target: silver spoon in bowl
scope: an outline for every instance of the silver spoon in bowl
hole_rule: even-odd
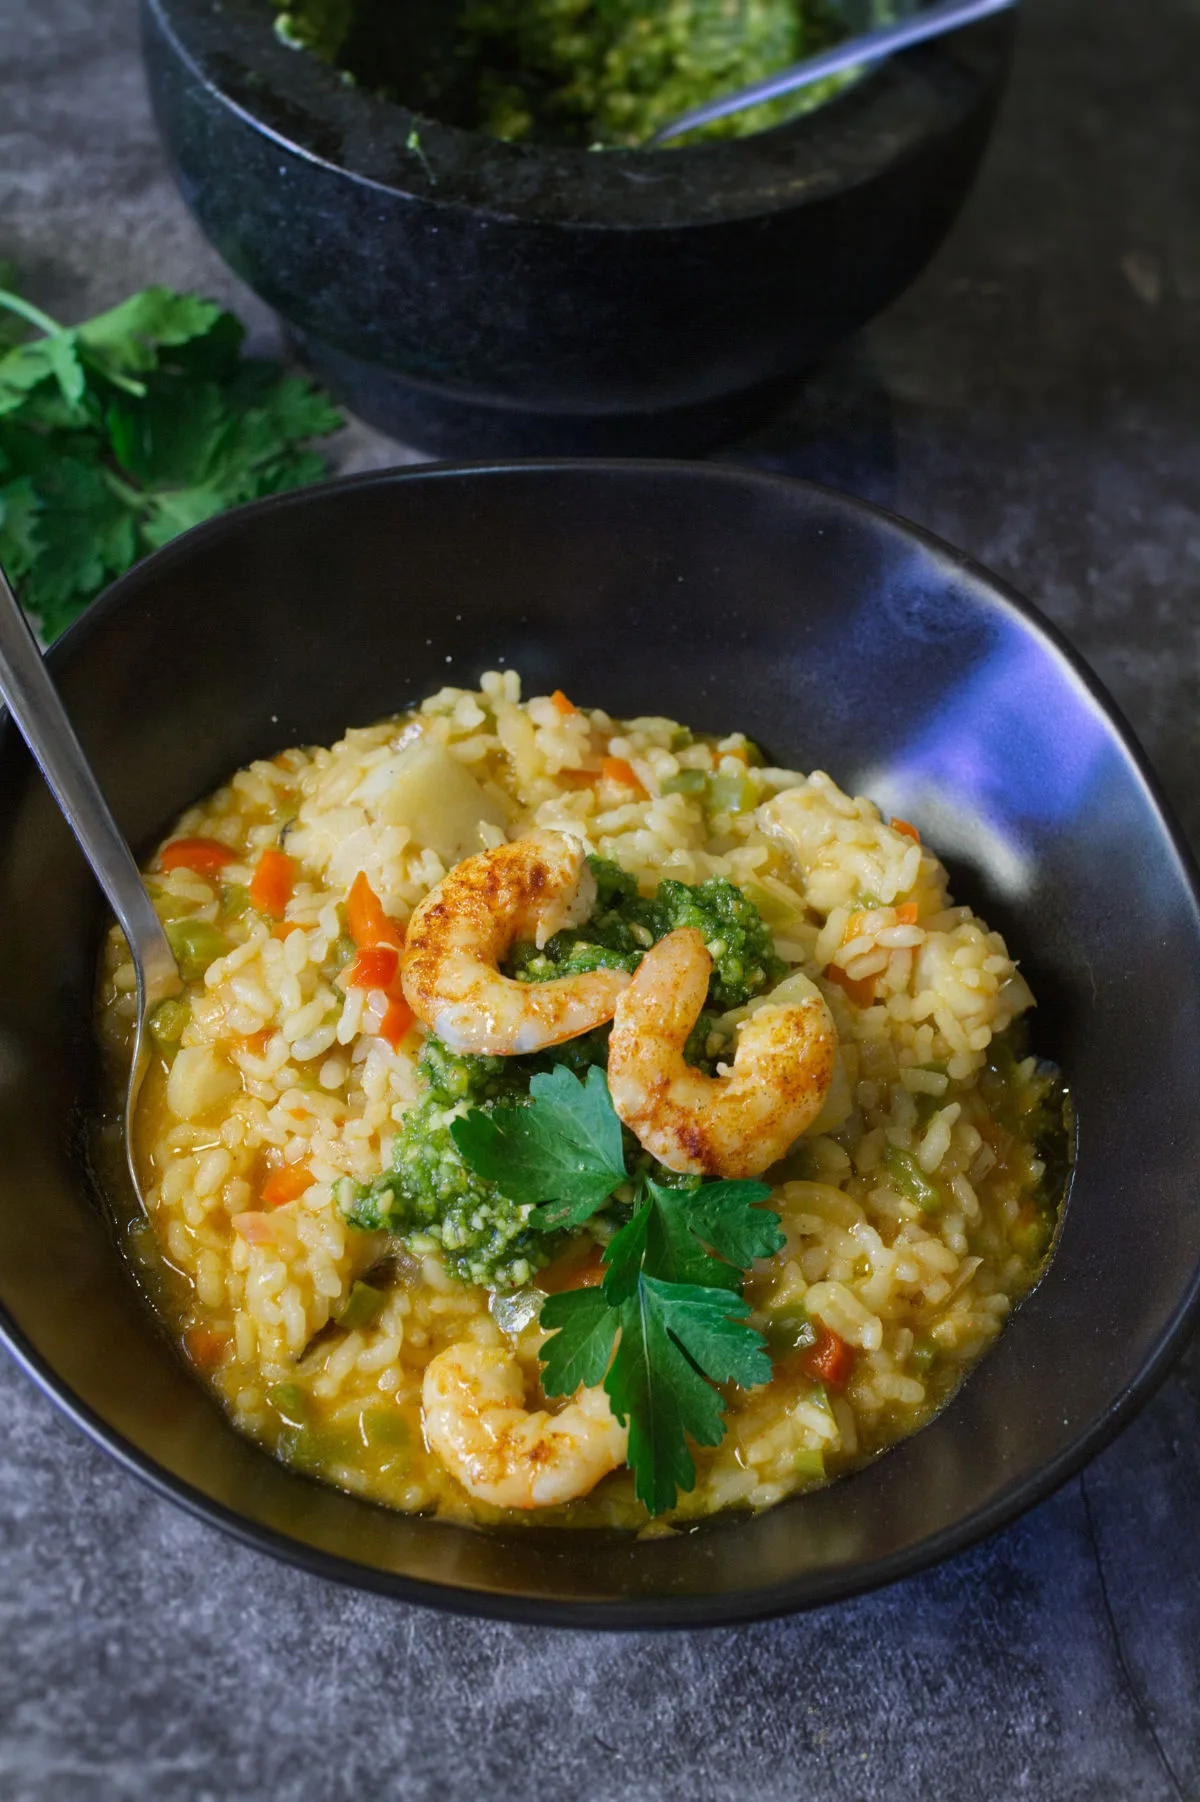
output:
[[[137,1023],[123,1119],[127,1162],[140,1201],[141,1189],[133,1153],[132,1125],[137,1099],[148,1063],[147,1022],[156,1007],[179,993],[183,986],[171,947],[135,863],[81,747],[10,584],[0,570],[0,694],[81,847],[123,931],[131,952],[137,983]]]
[[[823,78],[847,72],[1010,8],[1017,0],[939,0],[904,20],[861,34],[808,57],[761,80],[689,110],[657,129],[640,147],[654,149],[682,135],[753,106],[793,93]]]

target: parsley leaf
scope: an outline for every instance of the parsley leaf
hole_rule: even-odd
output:
[[[550,1296],[542,1307],[540,1321],[553,1335],[544,1348],[543,1388],[548,1396],[571,1395],[581,1385],[594,1388],[605,1379],[620,1318],[600,1288],[582,1288]]]
[[[451,1134],[460,1152],[477,1173],[495,1184],[505,1196],[521,1205],[542,1203],[529,1222],[543,1231],[583,1225],[626,1179],[620,1122],[612,1106],[604,1073],[593,1065],[584,1083],[562,1065],[532,1078],[529,1106],[475,1110],[452,1124]]]
[[[155,286],[72,328],[63,327],[13,291],[7,270],[0,291],[0,553],[16,582],[20,598],[47,642],[73,621],[104,584],[177,533],[234,505],[316,480],[326,473],[326,463],[306,442],[340,429],[343,417],[308,379],[240,354],[244,331],[238,319],[207,299]]]
[[[771,1380],[771,1364],[760,1336],[743,1323],[750,1308],[740,1295],[726,1290],[666,1281],[641,1273],[636,1290],[619,1307],[620,1339],[605,1385],[615,1416],[629,1427],[628,1461],[635,1474],[635,1493],[653,1515],[672,1507],[678,1491],[694,1487],[695,1467],[687,1439],[712,1447],[720,1443],[724,1433],[722,1400],[714,1384],[733,1380],[748,1386]]]

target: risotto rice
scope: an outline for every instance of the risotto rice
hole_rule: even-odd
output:
[[[655,1531],[727,1507],[760,1508],[842,1474],[927,1422],[991,1343],[1046,1261],[1066,1180],[1067,1134],[1058,1073],[1022,1051],[1019,1022],[1034,1000],[1000,936],[948,895],[945,872],[914,827],[844,793],[828,775],[770,768],[743,735],[703,739],[667,718],[619,721],[556,696],[522,700],[516,674],[487,673],[478,692],[446,688],[398,718],[252,764],[182,817],[144,875],[188,983],[153,1021],[159,1052],[143,1092],[134,1146],[148,1211],[134,1235],[140,1269],[185,1355],[240,1430],[303,1471],[397,1509],[483,1524],[518,1519],[467,1492],[426,1442],[421,1385],[431,1359],[460,1342],[510,1351],[537,1396],[543,1287],[563,1287],[593,1241],[569,1245],[544,1276],[520,1236],[475,1265],[436,1217],[395,1234],[357,1225],[346,1196],[368,1193],[390,1167],[403,1123],[431,1101],[423,1030],[387,988],[349,984],[354,896],[371,895],[394,934],[459,859],[543,828],[567,834],[651,893],[664,881],[733,884],[767,928],[762,994],[800,974],[817,984],[837,1027],[837,1068],[821,1116],[768,1177],[787,1243],[750,1272],[745,1291],[774,1363],[769,1384],[724,1390],[727,1430],[720,1446],[694,1448],[698,1480],[667,1517],[649,1526],[627,1470],[616,1470],[583,1499],[537,1512],[538,1521]],[[135,1011],[134,971],[115,927],[103,958],[97,1017],[118,1080],[127,1069]],[[729,1042],[758,995],[708,1021],[710,1048]],[[817,1335],[845,1349],[837,1371],[814,1376],[811,1349]],[[439,1128],[465,1108],[441,1096]]]

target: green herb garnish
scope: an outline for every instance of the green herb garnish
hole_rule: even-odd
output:
[[[695,1469],[689,1443],[717,1445],[725,1432],[719,1383],[751,1386],[770,1381],[773,1368],[762,1336],[745,1323],[750,1309],[743,1295],[744,1270],[755,1258],[771,1256],[783,1243],[778,1217],[760,1206],[772,1193],[766,1184],[748,1181],[704,1181],[685,1189],[667,1188],[645,1174],[629,1176],[622,1154],[622,1133],[602,1072],[591,1069],[585,1083],[561,1067],[534,1078],[526,1106],[472,1111],[450,1126],[455,1145],[477,1173],[530,1211],[527,1226],[550,1231],[582,1226],[610,1203],[616,1191],[632,1193],[632,1213],[605,1249],[603,1285],[550,1296],[541,1308],[540,1323],[552,1333],[543,1351],[543,1386],[548,1396],[569,1395],[580,1385],[603,1385],[618,1419],[629,1426],[629,1458],[637,1495],[652,1515],[662,1513],[695,1484]]]
[[[158,287],[139,291],[119,306],[68,328],[0,285],[0,558],[46,642],[66,628],[108,581],[181,531],[236,504],[313,482],[327,472],[325,460],[304,442],[340,429],[342,417],[314,384],[271,363],[241,358],[243,326],[212,301]]]

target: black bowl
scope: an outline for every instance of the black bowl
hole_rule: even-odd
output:
[[[270,0],[142,0],[146,61],[157,124],[186,203],[230,266],[283,317],[303,355],[359,415],[406,441],[458,455],[699,450],[747,426],[775,397],[780,380],[808,366],[896,298],[932,256],[965,199],[981,157],[1011,55],[1011,14],[899,56],[809,117],[743,140],[671,151],[598,153],[510,145],[425,119],[341,81],[336,72],[275,39]]]
[[[538,1529],[491,1536],[390,1513],[291,1473],[237,1435],[154,1326],[95,1196],[90,998],[102,913],[91,878],[11,727],[0,741],[0,1290],[8,1341],[48,1392],[126,1465],[205,1518],[314,1570],[412,1600],[523,1619],[614,1626],[729,1621],[829,1600],[889,1580],[964,1546],[1042,1497],[1113,1436],[1164,1373],[1200,1306],[1200,1110],[1200,917],[1192,870],[1138,751],[1093,679],[1033,610],[944,546],[859,502],[798,483],[718,467],[617,463],[411,471],[356,479],[265,502],[199,527],[125,576],[50,656],[55,676],[129,839],[148,847],[177,811],[250,759],[380,717],[439,685],[503,665],[621,715],[663,711],[707,730],[746,729],[789,765],[824,768],[917,821],[948,856],[957,890],[1007,933],[1040,998],[1035,1043],[1063,1064],[1079,1110],[1078,1167],[1057,1253],[1046,1278],[936,1423],[857,1475],[756,1518],[724,1517],[691,1534],[648,1543]]]

